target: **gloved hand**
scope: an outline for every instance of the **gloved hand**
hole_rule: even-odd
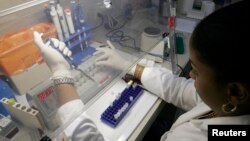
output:
[[[109,47],[104,47],[95,49],[98,50],[93,54],[98,56],[96,60],[95,59],[95,64],[98,66],[102,65],[114,68],[115,69],[123,71],[128,67],[129,62],[125,60],[125,59],[120,56],[116,50],[116,49],[111,43],[108,39],[107,41],[107,45],[108,43]]]
[[[72,76],[70,70],[70,66],[68,63],[61,54],[48,43],[48,41],[45,45],[42,39],[42,33],[39,33],[35,31],[33,34],[34,40],[35,43],[40,50],[41,52],[41,54],[46,63],[52,72],[52,79],[57,79],[66,77],[71,78],[72,78]],[[53,41],[54,47],[60,48],[58,49],[63,52],[64,55],[71,56],[72,53],[71,52],[66,46],[64,43],[54,38],[51,38],[52,43]]]

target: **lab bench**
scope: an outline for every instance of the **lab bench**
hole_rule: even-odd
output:
[[[106,87],[99,93],[99,96],[95,97],[92,102],[87,103],[86,107],[85,112],[93,121],[97,126],[98,130],[104,135],[105,140],[120,140],[118,141],[126,140],[130,140],[132,141],[137,140],[141,140],[144,136],[166,103],[155,95],[145,91],[143,93],[140,97],[131,108],[122,120],[117,127],[111,127],[105,123],[101,121],[101,115],[110,104],[115,100],[117,96],[127,85],[121,78],[127,72],[123,72],[117,77]],[[144,54],[144,56],[135,61],[128,69],[128,70],[136,64],[139,63],[143,64],[145,62],[156,67],[163,67],[171,69],[171,63],[164,61],[161,63],[156,63],[151,59],[155,57]],[[183,67],[185,66],[188,60],[187,48],[185,48],[185,54],[179,55],[178,56],[179,65]],[[163,48],[160,43],[153,48],[152,48],[151,52],[155,53]],[[190,36],[187,34],[185,38],[186,39]],[[185,44],[188,44],[187,39]],[[176,113],[169,113],[170,115]]]
[[[96,84],[92,81],[86,80],[88,83],[81,87],[76,84],[78,88],[79,94],[85,104],[84,111],[93,121],[99,130],[107,141],[121,141],[126,140],[130,141],[141,140],[144,136],[162,109],[166,104],[164,101],[147,91],[144,91],[125,116],[117,126],[118,127],[111,127],[101,121],[101,115],[110,104],[116,99],[118,94],[123,91],[128,84],[121,79],[132,67],[138,63],[147,63],[152,66],[157,67],[163,67],[171,69],[171,63],[158,57],[150,55],[150,53],[155,54],[162,55],[163,50],[161,33],[168,32],[167,25],[162,25],[157,22],[157,9],[139,9],[134,17],[125,22],[117,31],[118,32],[112,34],[114,37],[110,35],[112,30],[106,25],[94,27],[91,32],[89,45],[95,48],[106,44],[106,40],[111,40],[114,45],[117,49],[121,56],[127,58],[130,62],[125,71],[121,72],[102,68],[102,72],[100,74],[96,73],[88,73],[96,67],[93,64],[93,58],[82,64],[81,66],[90,76],[95,78]],[[25,9],[18,13],[9,15],[8,13],[4,12],[0,14],[6,14],[1,17],[0,25],[4,24],[0,33],[1,35],[7,32],[11,32],[17,29],[39,23],[42,21],[46,21],[46,17],[39,15],[43,9],[39,1],[39,6],[37,6]],[[183,29],[182,26],[184,22],[190,24],[192,29],[194,24],[192,21],[184,21],[187,19],[177,19],[177,32],[183,33],[185,48],[184,54],[178,54],[177,57],[179,66],[184,67],[188,60],[188,49],[187,49],[190,33],[185,33],[190,31],[190,27]],[[147,27],[154,27],[161,32],[157,32],[157,38],[150,40],[150,38],[146,38],[150,47],[138,52],[141,45],[145,45],[141,40],[146,36],[142,34]],[[66,129],[70,124],[65,125],[61,125],[60,129],[53,132],[47,133],[53,137],[58,135]],[[124,44],[120,42],[123,37],[129,38],[131,44]],[[74,77],[78,77],[79,72],[73,70],[72,73]],[[83,2],[95,7],[98,5],[91,2]],[[97,16],[93,16],[98,19],[90,19],[96,23],[100,22]],[[16,22],[20,22],[20,25],[11,28]],[[70,135],[69,129],[67,129],[65,135]],[[21,22],[25,16],[26,17],[26,21]],[[95,14],[90,12],[88,16]],[[27,15],[31,10],[33,13]],[[12,23],[8,25],[3,23]],[[119,33],[118,37],[114,36]],[[160,59],[160,63],[155,63],[155,61],[159,62]],[[28,129],[27,133],[31,133]],[[38,132],[34,134],[38,136]],[[24,129],[21,126],[20,129]],[[21,134],[25,134],[22,131]]]

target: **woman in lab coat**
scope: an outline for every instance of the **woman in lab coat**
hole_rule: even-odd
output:
[[[250,124],[250,72],[249,67],[243,65],[249,64],[247,47],[245,41],[247,41],[247,35],[249,32],[249,20],[245,19],[249,16],[248,1],[243,1],[218,10],[205,18],[197,25],[191,36],[189,49],[192,68],[190,75],[192,79],[186,79],[173,75],[169,70],[162,68],[151,68],[138,65],[131,70],[131,74],[138,78],[146,88],[167,102],[171,103],[187,111],[176,120],[169,131],[162,135],[161,141],[178,141],[182,140],[187,141],[198,141],[207,140],[208,136],[208,125],[214,124],[225,125],[239,124],[241,125]],[[84,105],[79,98],[74,88],[68,64],[58,52],[52,48],[45,45],[41,38],[41,34],[34,32],[35,42],[40,49],[43,57],[53,73],[52,78],[55,82],[59,98],[62,105],[58,111],[59,118],[63,124],[71,120],[73,115],[82,112]],[[90,141],[105,140],[95,125],[87,115],[81,114],[74,122],[66,130],[65,134],[74,141],[86,140]],[[115,48],[109,43],[111,47],[98,49],[97,54],[104,53],[96,61],[96,65],[104,65],[120,69],[126,69],[121,66],[119,61],[127,62],[117,54]],[[55,39],[52,41],[67,54],[67,49],[63,43]]]

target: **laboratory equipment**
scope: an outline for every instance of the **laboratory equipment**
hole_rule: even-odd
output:
[[[152,5],[150,0],[148,0],[146,5],[144,0],[132,1],[127,1],[123,0],[119,1],[94,0],[90,1],[67,1],[61,0],[59,4],[63,7],[57,8],[55,3],[49,5],[48,9],[53,15],[60,17],[60,8],[65,7],[64,12],[66,24],[69,31],[69,36],[65,33],[59,19],[55,23],[50,22],[53,26],[55,37],[64,42],[68,48],[73,52],[71,57],[64,56],[72,67],[71,73],[75,81],[76,90],[87,109],[101,97],[107,97],[103,93],[121,79],[119,76],[129,70],[131,66],[135,64],[139,58],[143,57],[148,52],[139,50],[141,41],[142,34],[147,27],[157,27],[157,31],[154,35],[158,38],[146,43],[148,48],[152,49],[161,39],[160,33],[167,30],[165,25],[159,25],[157,17],[159,5]],[[10,87],[20,87],[18,93],[25,94],[31,107],[35,107],[41,116],[44,126],[41,124],[42,130],[53,132],[48,135],[59,135],[67,125],[61,125],[57,126],[54,116],[57,110],[58,101],[52,88],[53,86],[50,79],[51,74],[47,66],[41,59],[42,63],[38,65],[36,64],[31,67],[25,68],[22,73],[10,77],[10,79],[15,84]],[[44,14],[44,9],[43,5],[34,5],[22,11],[11,13],[9,17],[15,16],[15,18],[11,21],[2,16],[0,22],[5,22],[11,25],[4,24],[4,30],[0,30],[1,34],[9,32],[28,25],[34,25],[48,19]],[[106,40],[110,40],[114,45],[123,58],[130,62],[123,67],[128,69],[122,71],[103,66],[96,66],[95,63],[96,56],[93,55],[97,48],[106,46]],[[126,109],[130,109],[130,103],[124,103],[119,113],[114,116],[118,119],[121,118],[127,118],[121,116],[126,113]],[[140,111],[141,114],[135,125],[140,121],[150,108],[149,105],[146,110]],[[134,97],[129,97],[128,101],[136,101]],[[154,100],[149,99],[149,104],[154,103]],[[21,23],[14,27],[12,23]],[[100,113],[98,113],[98,121],[100,121]],[[147,94],[145,99],[151,96]],[[138,85],[136,89],[141,88]],[[20,114],[24,112],[19,110]],[[73,21],[75,18],[78,22]],[[44,31],[37,31],[42,32],[46,35]],[[105,4],[109,4],[107,8]],[[25,84],[30,84],[24,87]],[[33,11],[31,13],[26,11]],[[124,65],[122,62],[120,65]],[[132,85],[129,87],[132,89]],[[106,124],[102,124],[107,127]],[[18,14],[21,16],[16,16]]]
[[[81,29],[81,23],[84,23],[83,12],[82,7],[79,3],[74,0],[71,0],[71,8],[73,16],[73,21],[75,30],[77,31]]]
[[[200,10],[191,10],[187,13],[187,17],[200,20],[204,18],[205,16],[205,12]]]
[[[176,48],[176,54],[184,54],[185,52],[185,47],[183,35],[182,33],[177,33],[175,34]]]
[[[56,113],[59,106],[57,95],[55,91],[54,86],[52,80],[49,79],[41,83],[27,92],[26,96],[27,98],[27,100],[30,106],[36,108],[41,113],[42,119],[45,124],[46,130],[50,130],[52,131],[58,128],[59,127],[59,123],[56,118]]]
[[[120,70],[116,70],[112,68],[103,66],[96,66],[95,64],[95,60],[97,56],[92,55],[96,50],[95,48],[101,47],[106,45],[96,42],[92,42],[89,47],[85,47],[84,52],[77,53],[70,57],[64,55],[65,58],[71,65],[73,69],[71,71],[73,77],[75,81],[75,85],[78,93],[84,103],[86,103],[96,95],[96,93],[106,86],[109,83],[117,76],[121,73]],[[122,55],[129,58],[130,56],[127,54],[120,52]]]
[[[146,27],[143,32],[141,36],[141,45],[140,49],[144,51],[148,51],[160,41],[162,37],[161,36],[161,32],[159,28],[150,26],[151,27]]]
[[[75,33],[74,24],[73,23],[71,9],[68,7],[66,7],[64,8],[65,16],[67,23],[70,34],[74,34]]]
[[[178,0],[177,3],[177,11],[178,13],[186,15],[187,17],[196,19],[200,20],[212,13],[215,9],[215,2],[209,0],[199,1],[190,0],[188,1],[182,0]]]
[[[14,124],[14,120],[13,122],[9,117],[4,116],[0,114],[0,140],[2,141],[6,140],[6,141],[10,139],[18,133],[19,131],[18,127],[17,126],[15,122]]]
[[[163,36],[164,45],[163,52],[163,59],[166,60],[169,56],[170,45],[169,44],[169,39],[168,35],[170,35],[168,33],[164,33]]]
[[[177,12],[180,14],[184,14],[185,15],[190,11],[193,9],[194,1],[195,0],[177,0]]]
[[[106,86],[109,83],[117,76],[122,72],[119,71],[108,67],[100,66],[96,66],[94,62],[96,56],[92,56],[84,61],[85,62],[78,66],[79,69],[76,70],[72,70],[72,73],[75,80],[75,85],[77,89],[77,91],[84,103],[86,103],[92,98],[96,95],[96,93]]]
[[[48,5],[47,3],[43,5],[44,9],[44,11],[43,9],[45,16],[46,14],[46,17],[49,22],[53,22],[52,19],[51,14],[50,16],[50,12],[49,3]]]
[[[176,4],[175,0],[168,0],[169,4],[169,7],[170,15],[168,19],[169,36],[170,53],[170,57],[172,69],[172,73],[174,74],[178,74],[179,73],[179,69],[177,67],[178,62],[177,58],[176,49],[175,30],[176,22],[175,24],[176,20],[175,22],[176,14]]]
[[[168,17],[170,16],[169,9],[168,11],[169,4],[168,0],[160,0],[159,3],[159,23],[162,24],[167,25]]]
[[[21,73],[15,74],[17,75],[10,76],[8,77],[10,84],[11,87],[14,91],[15,89],[16,94],[21,95],[23,95],[32,88],[34,87],[45,80],[51,77],[51,72],[46,63],[42,62],[44,63],[38,64],[36,64],[31,67],[26,69],[26,70]],[[26,80],[25,82],[24,84],[24,80]]]
[[[121,73],[120,70],[117,70],[109,67],[101,66],[96,66],[95,64],[95,60],[97,56],[92,55],[96,50],[95,48],[101,47],[106,45],[96,42],[92,42],[89,47],[85,47],[84,52],[73,52],[71,57],[62,53],[59,49],[54,46],[53,42],[49,39],[46,44],[51,46],[58,50],[59,53],[61,53],[71,66],[71,73],[75,81],[75,85],[78,93],[84,103],[86,103],[92,98],[96,95],[96,93],[106,86],[109,83],[117,76]],[[36,93],[37,95],[38,91],[46,90],[48,86],[52,86],[51,81],[47,80],[48,81],[43,82],[35,87],[30,91],[29,90],[28,95],[35,93]],[[129,58],[130,56],[126,54],[121,52],[122,55]],[[51,101],[57,101],[56,97],[52,100],[51,98]],[[47,112],[43,112],[41,113],[45,113]]]
[[[67,25],[66,20],[63,9],[60,4],[58,4],[56,5],[57,9],[57,12],[60,23],[63,31],[64,38],[68,38],[69,36],[69,31]]]
[[[81,50],[83,53],[83,49],[86,47],[88,47],[88,37],[87,35],[88,25],[86,21],[85,16],[83,12],[83,8],[81,4],[79,2],[77,3],[73,0],[71,1],[73,16],[74,27],[76,31],[75,35],[72,35],[71,39],[74,36],[77,41],[77,45],[80,45]],[[69,47],[71,43],[70,42],[70,38],[68,41],[64,41],[68,43],[68,45]],[[76,36],[78,37],[75,37]]]
[[[54,5],[52,5],[51,8],[50,14],[52,18],[54,24],[56,28],[57,33],[59,40],[63,41],[64,39],[63,33],[60,23],[58,15],[56,11],[56,9]]]
[[[90,55],[96,50],[87,44],[89,43],[87,43],[90,37],[90,36],[87,35],[86,30],[83,26],[82,29],[78,30],[73,34],[70,35],[69,38],[65,39],[64,41],[67,46],[72,52],[72,56],[76,62],[75,63],[79,65],[82,61],[80,60],[83,59],[88,55]]]
[[[129,110],[142,94],[144,90],[142,90],[144,89],[137,84],[138,83],[133,83],[133,81],[129,81],[126,88],[124,89],[112,103],[101,115],[101,120],[105,123],[112,127],[116,127],[126,115]]]
[[[28,107],[25,105],[12,100],[7,98],[2,98],[0,101],[8,111],[11,116],[23,125],[32,129],[44,129],[44,124],[41,115],[39,111],[33,108],[29,107]]]
[[[8,98],[12,98],[15,99],[15,94],[14,92],[4,80],[4,78],[0,79],[0,99],[4,98],[4,97]],[[7,116],[10,114],[8,112],[4,107],[0,102],[0,115]]]

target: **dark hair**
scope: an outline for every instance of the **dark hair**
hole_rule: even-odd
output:
[[[248,37],[250,24],[249,23],[249,0],[244,0],[219,9],[202,20],[198,24],[194,30],[192,34],[190,42],[190,46],[196,53],[201,62],[205,63],[213,69],[215,73],[216,79],[220,82],[226,83],[231,82],[240,82],[246,84],[249,88],[250,74],[250,66],[248,66],[250,61],[250,55],[248,51],[249,49],[248,40],[250,41]]]

